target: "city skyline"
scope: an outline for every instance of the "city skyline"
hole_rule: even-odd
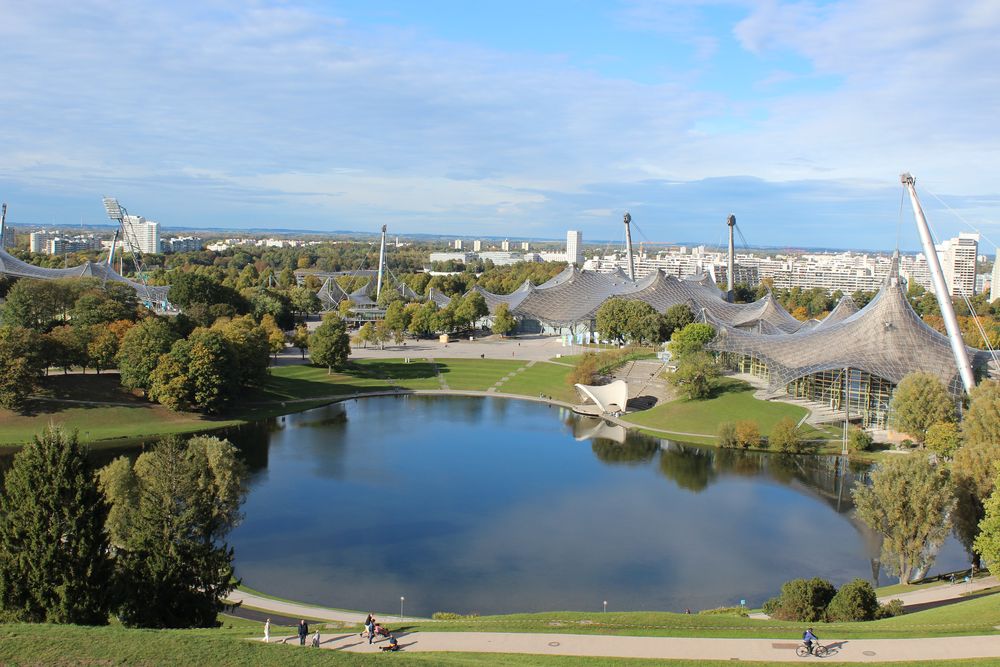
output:
[[[912,220],[900,203],[899,171],[913,170],[938,240],[975,228],[984,234],[980,253],[993,255],[999,197],[987,167],[998,144],[991,113],[1000,89],[992,65],[1000,8],[991,3],[908,3],[903,13],[891,3],[688,3],[635,1],[597,5],[517,3],[478,7],[474,17],[456,3],[242,3],[104,6],[90,3],[20,6],[0,1],[6,21],[0,28],[1,133],[7,150],[0,168],[0,198],[11,204],[7,221],[16,225],[102,222],[101,195],[112,195],[171,229],[198,227],[373,231],[385,223],[400,234],[422,232],[467,237],[560,238],[566,229],[582,230],[584,239],[616,239],[624,209],[632,211],[635,240],[722,243],[727,215],[734,212],[751,246],[883,249],[919,249]]]

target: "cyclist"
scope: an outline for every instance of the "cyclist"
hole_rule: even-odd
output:
[[[803,642],[810,654],[813,650],[813,642],[818,642],[819,638],[814,634],[812,628],[808,628],[803,634]]]

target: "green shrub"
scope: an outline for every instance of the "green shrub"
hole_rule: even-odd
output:
[[[767,616],[772,616],[776,613],[781,601],[780,596],[768,599],[762,606],[763,613],[769,615]]]
[[[743,607],[720,607],[711,609],[702,610],[697,613],[700,615],[716,615],[739,616],[744,617],[748,616],[748,611]]]
[[[755,447],[759,447],[761,443],[761,435],[759,427],[756,421],[750,420],[741,420],[736,422],[736,436],[737,444],[744,449]]]
[[[898,599],[894,599],[880,606],[876,614],[877,619],[899,616],[905,613],[903,602]]]
[[[876,594],[871,584],[862,579],[858,578],[840,587],[827,607],[826,614],[827,621],[835,622],[868,621],[876,619],[879,610],[879,605]]]
[[[718,432],[718,439],[720,447],[727,448],[734,448],[737,446],[736,427],[733,422],[724,422],[719,425]]]
[[[776,449],[784,453],[799,452],[801,448],[801,436],[797,425],[795,421],[788,417],[783,417],[773,428],[769,437],[769,443]]]
[[[818,578],[810,579],[797,579],[786,582],[782,587],[778,603],[771,616],[781,620],[805,622],[813,622],[822,620],[825,616],[826,610],[836,591],[835,587],[829,582]]]
[[[961,439],[959,428],[955,423],[947,422],[940,422],[930,427],[927,432],[927,436],[925,442],[925,446],[941,456],[950,459],[961,445]]]
[[[866,430],[854,427],[851,427],[848,433],[848,447],[849,451],[854,452],[870,451],[873,444],[873,438]]]
[[[597,374],[599,362],[596,354],[591,352],[586,352],[567,377],[567,383],[572,386],[576,384],[591,385],[593,384]]]

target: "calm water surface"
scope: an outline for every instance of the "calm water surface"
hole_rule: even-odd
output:
[[[406,613],[426,615],[438,611],[493,613],[569,609],[630,609],[684,610],[738,603],[741,598],[754,606],[776,593],[784,580],[819,575],[839,584],[858,576],[871,580],[878,542],[850,516],[851,472],[842,480],[834,457],[783,457],[700,448],[634,435],[545,405],[508,399],[410,396],[364,399],[288,416],[235,431],[229,436],[242,447],[252,471],[244,521],[231,535],[239,574],[247,585],[279,596],[337,607],[398,613],[401,595]],[[938,558],[936,569],[959,568],[966,562],[962,549],[951,539]]]

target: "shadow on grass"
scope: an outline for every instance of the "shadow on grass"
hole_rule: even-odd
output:
[[[718,398],[727,394],[732,394],[748,392],[753,390],[752,386],[744,381],[729,378],[726,378],[716,383],[710,392],[708,398]]]

